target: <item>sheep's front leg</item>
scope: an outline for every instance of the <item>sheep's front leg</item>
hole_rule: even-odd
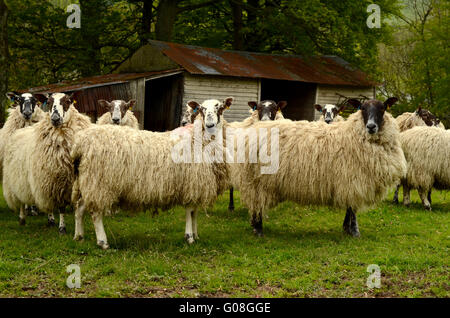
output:
[[[423,189],[419,189],[418,191],[423,205],[425,209],[431,211],[431,204],[428,199],[428,191]]]
[[[234,197],[233,199],[234,190],[232,186],[229,191],[230,195],[229,193],[229,204],[228,211],[230,212],[234,212]]]
[[[410,189],[407,185],[403,185],[403,204],[407,207],[409,206],[411,202],[410,199]]]
[[[55,218],[53,213],[49,213],[47,217],[48,217],[48,221],[47,226],[49,226],[50,227],[55,226]]]
[[[84,231],[83,218],[85,210],[84,200],[80,200],[77,204],[77,206],[75,212],[75,231],[74,240],[82,240],[84,236]]]
[[[194,238],[193,227],[193,219],[194,209],[192,208],[186,208],[186,219],[185,234],[185,238],[189,244],[191,244],[195,242]]]
[[[22,205],[20,206],[19,217],[19,225],[24,225],[26,224],[25,220],[26,214],[26,206]]]
[[[427,197],[430,204],[431,205],[432,204],[431,195],[431,190],[432,192],[431,188],[428,192],[428,197]]]
[[[397,185],[396,189],[394,194],[393,201],[394,204],[398,204],[399,202],[398,197],[400,186],[401,185]]]
[[[93,213],[92,215],[92,219],[93,221],[96,234],[97,241],[97,245],[103,249],[104,250],[108,249],[109,247],[108,242],[107,244],[107,239],[103,224],[102,217],[103,219],[103,215],[99,213]]]
[[[263,228],[262,213],[260,212],[253,212],[252,215],[251,223],[253,228],[253,233],[258,236],[261,237],[263,236]]]
[[[62,234],[66,234],[66,228],[64,214],[63,212],[62,214],[60,209],[59,216],[59,233]]]
[[[360,234],[358,225],[355,213],[351,207],[350,206],[347,210],[343,225],[343,228],[346,233],[354,237],[360,237]]]

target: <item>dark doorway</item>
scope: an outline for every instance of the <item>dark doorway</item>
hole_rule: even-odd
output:
[[[261,100],[267,100],[265,99],[273,100],[277,102],[283,100],[287,101],[287,106],[283,111],[284,117],[293,120],[314,120],[314,108],[313,106],[315,102],[316,89],[317,85],[312,83],[307,83],[292,81],[273,80],[267,79],[261,79]]]
[[[183,87],[183,76],[180,74],[146,81],[145,88],[145,101],[144,124],[144,129],[152,131],[163,131],[172,130],[179,126],[181,118],[182,105]]]

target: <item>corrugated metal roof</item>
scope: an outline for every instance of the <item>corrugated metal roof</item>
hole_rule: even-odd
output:
[[[217,75],[297,81],[323,84],[338,85],[367,86],[373,86],[378,84],[369,79],[367,74],[352,66],[341,58],[335,56],[305,57],[289,55],[276,55],[238,51],[230,51],[164,42],[150,40],[149,44],[159,49],[165,55],[192,74]]]
[[[103,86],[107,85],[120,84],[125,83],[131,80],[141,78],[149,78],[166,74],[167,75],[174,73],[174,74],[179,72],[184,69],[174,69],[172,70],[138,73],[116,74],[111,74],[82,78],[72,82],[63,82],[36,87],[27,90],[23,90],[23,92],[40,93],[45,93],[68,92]]]

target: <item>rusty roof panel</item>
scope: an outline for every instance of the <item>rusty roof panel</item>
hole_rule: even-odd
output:
[[[369,79],[367,75],[358,69],[354,68],[348,63],[337,56],[303,57],[299,56],[277,55],[237,51],[231,51],[156,41],[149,41],[150,45],[158,48],[161,52],[192,74],[217,75],[274,79],[315,83],[337,85],[368,86],[378,85]]]
[[[184,69],[174,69],[176,70],[157,71],[153,72],[137,73],[115,74],[111,74],[82,78],[72,82],[63,82],[36,87],[27,90],[27,92],[36,93],[45,93],[68,92],[76,91],[91,88],[107,85],[120,84],[128,82],[128,81],[140,78],[145,78],[160,75],[173,73],[182,71]]]

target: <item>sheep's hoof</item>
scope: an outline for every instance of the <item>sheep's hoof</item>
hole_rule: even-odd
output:
[[[431,211],[431,206],[429,205],[425,205],[424,208],[429,211]]]
[[[410,203],[404,203],[404,205],[407,209],[408,207],[409,209]]]
[[[52,227],[56,226],[55,221],[56,220],[50,220],[49,218],[47,225],[48,227]]]
[[[104,250],[106,250],[110,247],[109,246],[106,242],[102,241],[97,241],[97,245]]]
[[[38,216],[39,214],[38,209],[34,206],[33,205],[30,209],[30,215],[33,216]]]
[[[194,239],[196,240],[200,239],[199,238],[198,234],[194,234]]]
[[[228,208],[228,212],[233,213],[234,211],[234,206],[229,206]]]
[[[194,238],[192,234],[185,234],[185,239],[189,244],[193,244],[195,242]]]
[[[24,226],[26,223],[25,219],[23,218],[24,219],[19,218],[19,225]]]
[[[157,208],[155,208],[152,214],[153,218],[154,217],[159,215],[159,212]]]
[[[81,235],[75,235],[73,239],[73,240],[77,241],[81,241],[85,238]]]
[[[263,237],[264,235],[262,229],[258,229],[254,228],[253,229],[254,236],[255,235],[258,237]]]
[[[60,227],[59,230],[59,234],[63,235],[67,234],[66,227]]]
[[[394,198],[393,201],[394,204],[399,204],[399,202],[398,198]]]
[[[359,229],[349,228],[344,227],[344,229],[345,233],[353,237],[358,238],[360,237],[360,234]]]

